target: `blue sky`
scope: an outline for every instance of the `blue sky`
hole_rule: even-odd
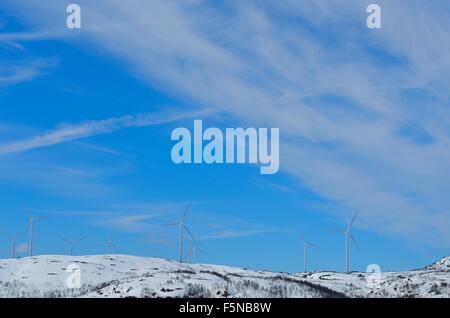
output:
[[[45,1],[38,5],[29,1],[3,1],[0,5],[0,231],[15,234],[27,229],[24,207],[50,218],[36,224],[36,253],[55,254],[68,252],[58,234],[73,238],[87,236],[75,251],[79,254],[106,253],[103,243],[112,230],[121,253],[170,258],[177,258],[177,232],[160,225],[177,221],[188,204],[192,209],[186,221],[206,254],[199,261],[282,271],[302,270],[300,231],[321,247],[310,251],[310,269],[345,270],[344,238],[329,230],[343,227],[358,209],[360,213],[353,231],[360,248],[351,247],[351,269],[363,270],[371,263],[379,264],[384,271],[417,268],[449,254],[450,237],[449,188],[450,155],[448,86],[450,78],[448,2],[439,0],[427,5],[420,1],[378,1],[382,9],[382,30],[370,30],[365,27],[367,1],[282,1],[246,1],[223,3],[216,1],[77,1],[82,9],[82,30],[68,30],[65,25],[65,1]],[[280,172],[275,175],[260,175],[258,165],[174,165],[171,160],[171,131],[178,127],[192,128],[193,119],[202,119],[205,127],[280,127]],[[0,257],[8,257],[10,243],[4,238],[0,242]]]

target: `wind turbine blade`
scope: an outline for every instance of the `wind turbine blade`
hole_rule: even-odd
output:
[[[162,226],[179,226],[179,223],[170,223],[168,224],[162,224]]]
[[[349,233],[349,235],[351,239],[357,248],[359,249],[359,247],[355,239],[351,233]]]
[[[60,239],[64,241],[69,244],[71,244],[71,242],[67,239],[61,235],[58,235]]]
[[[185,210],[184,215],[183,213],[182,219],[184,219],[188,213],[190,208],[189,205]]]
[[[329,232],[334,232],[337,233],[335,232],[341,233],[345,233],[345,230],[339,229],[332,229],[334,230],[329,230]]]
[[[358,213],[356,213],[351,220],[347,228],[349,230],[354,222],[358,215]]]
[[[117,252],[119,250],[115,244],[111,243],[111,245]]]
[[[311,243],[308,243],[309,246],[314,247],[321,247],[319,245]]]
[[[196,251],[198,251],[202,253],[207,254],[207,252],[203,251],[205,250],[199,249],[197,247]]]
[[[48,219],[48,217],[32,216],[30,216],[30,223],[35,221]]]
[[[195,241],[195,239],[193,235],[186,225],[184,225],[185,230],[187,231],[193,241]]]
[[[30,218],[32,217],[30,213],[29,212],[28,206],[27,208],[25,205],[24,209],[24,213]]]
[[[28,231],[28,230],[24,232],[17,236],[16,239],[18,239],[22,237],[29,232]]]
[[[301,230],[300,235],[301,239],[304,243],[305,241],[305,240],[303,232]]]
[[[6,233],[0,232],[0,235],[4,236],[10,239],[13,239],[13,237]]]

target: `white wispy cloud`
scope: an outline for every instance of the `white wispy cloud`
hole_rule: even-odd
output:
[[[66,142],[103,134],[108,134],[123,129],[135,127],[143,127],[161,124],[189,118],[194,118],[197,116],[204,116],[212,112],[209,110],[198,111],[169,113],[154,113],[134,115],[129,115],[121,117],[94,121],[86,121],[75,124],[60,124],[54,130],[30,137],[30,138],[23,140],[0,144],[0,154],[8,154],[28,151],[33,149],[52,146]]]
[[[142,241],[143,243],[156,245],[167,246],[174,245],[176,242],[173,240],[162,238],[154,237],[150,237],[148,238],[144,238]]]
[[[147,230],[151,227],[162,230],[161,225],[165,217],[179,213],[183,211],[187,203],[183,202],[120,202],[100,207],[73,210],[49,208],[50,209],[38,208],[29,208],[31,212],[50,215],[55,218],[61,218],[80,217],[89,220],[89,223],[122,230],[131,231],[142,231]]]
[[[59,61],[56,59],[41,59],[39,60],[30,61],[22,62],[10,62],[0,61],[0,88],[9,86],[14,85],[20,83],[29,81],[43,74],[50,69],[58,65]]]
[[[378,1],[383,11],[383,29],[369,31],[365,26],[367,1],[345,2],[337,0],[320,1],[265,1],[228,2],[226,10],[218,10],[205,1],[180,2],[176,1],[80,1],[84,10],[84,36],[99,48],[120,58],[129,68],[146,81],[164,88],[170,93],[189,97],[202,105],[224,110],[253,126],[280,127],[283,139],[281,161],[283,171],[296,177],[319,195],[334,200],[346,219],[356,208],[364,211],[358,224],[370,229],[436,245],[450,244],[450,234],[442,224],[450,224],[448,188],[450,177],[449,94],[447,88],[450,84],[450,35],[449,4],[446,0],[427,3],[420,1]],[[61,13],[52,0],[50,4],[34,6],[33,21],[38,28]],[[50,133],[37,139],[3,146],[3,153],[29,148],[31,144],[44,144],[61,138]],[[429,136],[429,143],[419,142],[421,134]],[[45,12],[46,22],[36,19],[40,12]],[[6,1],[13,7],[26,1]]]
[[[0,34],[0,42],[13,43],[27,41],[38,41],[52,39],[59,39],[65,35],[70,34],[66,32],[56,31],[49,30],[49,31],[22,32],[14,33],[6,33],[4,32]]]
[[[259,235],[263,234],[279,232],[281,230],[277,229],[260,229],[256,230],[252,229],[227,229],[208,234],[198,237],[198,240],[203,240],[224,239],[235,238],[251,236]]]
[[[116,217],[110,218],[106,220],[101,221],[101,224],[111,226],[118,227],[122,229],[133,230],[137,230],[142,229],[145,225],[145,221],[151,220],[160,217],[164,216],[164,214],[138,214],[136,215],[127,215]]]
[[[108,154],[119,155],[125,155],[119,151],[107,147],[101,146],[95,144],[78,141],[73,141],[73,145],[74,144],[78,146],[96,151]]]

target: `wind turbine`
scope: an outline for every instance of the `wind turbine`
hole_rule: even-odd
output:
[[[307,270],[307,250],[308,246],[313,247],[319,247],[318,245],[311,243],[307,242],[304,237],[303,233],[300,233],[303,244],[304,262],[304,271],[306,274]]]
[[[192,246],[190,243],[187,247],[186,256],[186,260],[188,263],[192,263],[192,255],[193,249],[192,251]]]
[[[34,221],[39,220],[46,219],[49,217],[35,216],[31,215],[28,211],[28,209],[25,209],[25,212],[29,218],[29,255],[30,257],[33,256],[33,227]]]
[[[346,252],[346,272],[348,275],[349,271],[349,236],[351,239],[357,248],[358,247],[357,243],[355,239],[351,233],[351,227],[358,215],[358,213],[356,213],[351,220],[348,225],[344,230],[337,230],[337,232],[340,232],[344,234],[345,235],[346,243],[346,248],[345,246]]]
[[[186,216],[189,211],[189,207],[187,207],[179,222],[175,223],[167,224],[164,225],[167,226],[178,226],[180,231],[179,236],[179,262],[182,263],[183,261],[183,234],[185,229],[188,234],[189,234],[192,239],[193,239],[193,235],[185,224],[185,220]]]
[[[192,253],[192,263],[195,263],[195,261],[197,253],[198,252],[205,254],[208,254],[203,250],[198,248],[195,240],[193,240]]]
[[[80,241],[84,240],[84,237],[80,238],[77,240],[70,240],[61,235],[59,235],[62,240],[66,242],[69,246],[70,257],[71,256],[72,256],[75,245],[79,243]]]
[[[108,241],[104,243],[100,243],[100,244],[109,246],[108,247],[108,254],[112,254],[112,249],[118,250],[118,249],[114,243],[113,242],[113,238],[114,232],[111,232],[109,237]]]
[[[11,240],[12,245],[11,250],[11,257],[14,258],[16,257],[16,246],[17,240],[24,236],[28,231],[26,231],[21,234],[16,236],[14,236],[4,233],[0,233],[1,234]]]
[[[188,247],[187,254],[188,261],[192,263],[195,263],[195,261],[197,253],[198,252],[205,254],[207,254],[205,251],[197,247],[197,240],[191,234],[191,243]]]

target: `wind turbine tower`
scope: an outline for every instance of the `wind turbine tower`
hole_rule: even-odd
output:
[[[108,249],[108,254],[111,255],[113,249],[118,250],[118,249],[114,243],[113,242],[113,238],[114,232],[111,232],[109,238],[107,242],[103,243],[103,245],[107,245]]]
[[[306,274],[307,270],[307,249],[309,246],[312,247],[318,247],[318,245],[311,243],[307,242],[304,237],[303,233],[301,233],[301,237],[303,244],[304,263],[304,271]]]
[[[190,257],[190,259],[191,263],[195,263],[196,259],[197,253],[198,252],[205,254],[207,254],[205,251],[197,247],[197,241],[191,234],[192,244],[190,247],[190,250],[188,254]]]
[[[179,222],[175,223],[167,224],[164,225],[167,226],[175,226],[179,227],[179,262],[183,264],[183,234],[185,230],[193,240],[193,236],[189,229],[185,224],[185,218],[189,211],[189,207],[187,207]]]
[[[344,230],[337,230],[337,232],[340,232],[344,234],[346,242],[345,241],[346,259],[346,272],[348,275],[349,271],[349,238],[352,240],[356,247],[358,247],[357,243],[355,239],[351,233],[351,227],[353,224],[358,215],[358,213],[356,213],[351,220],[348,225]]]
[[[68,244],[69,248],[69,255],[72,256],[73,256],[74,247],[81,241],[84,240],[84,237],[77,240],[70,240],[61,235],[60,234],[60,238]]]
[[[208,254],[205,251],[197,247],[196,242],[194,241],[192,249],[192,262],[195,263],[196,259],[197,252],[203,253],[204,254]]]
[[[27,232],[26,230],[25,232],[19,235],[15,236],[10,235],[5,233],[1,233],[1,234],[9,239],[10,239],[11,243],[12,243],[11,250],[11,257],[14,258],[16,257],[16,246],[17,240],[24,236]]]
[[[33,225],[36,220],[41,220],[46,219],[49,217],[35,216],[31,215],[26,208],[25,212],[28,216],[29,220],[29,255],[30,257],[33,256]]]

